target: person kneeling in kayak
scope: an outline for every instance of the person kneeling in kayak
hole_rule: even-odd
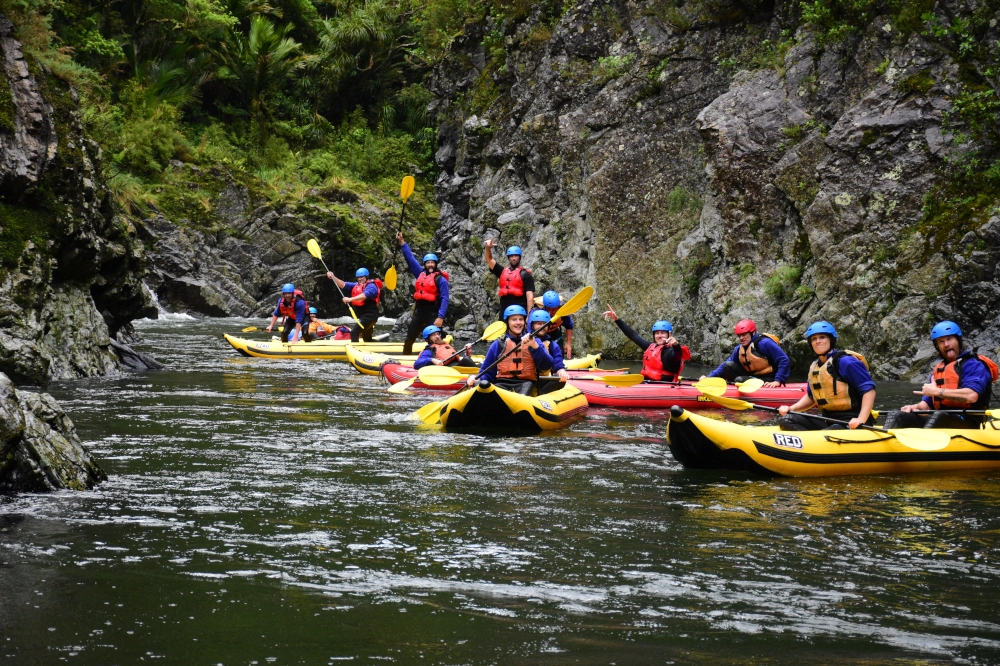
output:
[[[285,343],[298,341],[302,336],[302,329],[307,321],[306,313],[308,305],[301,292],[296,290],[292,283],[287,283],[282,286],[282,294],[278,301],[266,331],[270,333],[279,316],[283,317],[281,341]]]
[[[434,324],[424,328],[422,336],[428,344],[412,365],[416,370],[429,365],[457,365],[465,367],[479,367],[470,357],[472,344],[466,344],[463,357],[452,346],[444,342],[442,338],[442,329]]]
[[[708,377],[721,377],[731,383],[743,381],[751,377],[756,377],[764,381],[763,387],[770,388],[784,386],[790,373],[790,360],[776,340],[770,336],[757,333],[756,323],[750,319],[744,319],[735,324],[734,331],[739,340],[730,357],[709,374]]]
[[[933,370],[927,383],[915,394],[922,395],[922,400],[887,413],[885,428],[923,427],[928,428],[978,429],[984,419],[979,414],[950,413],[942,410],[985,410],[989,405],[993,383],[998,379],[998,367],[993,361],[966,348],[960,327],[955,322],[943,321],[934,326],[930,336],[941,360]],[[916,414],[930,410],[936,410],[929,414]]]
[[[559,343],[565,358],[573,358],[572,345],[574,321],[572,316],[568,315],[550,322],[547,338],[552,341]],[[544,293],[541,299],[541,305],[550,316],[554,315],[562,305],[562,299],[559,293],[551,290]],[[535,299],[536,305],[539,299]],[[563,332],[565,328],[565,337]]]
[[[563,381],[569,378],[569,374],[565,367],[563,354],[560,346],[557,340],[551,338],[551,333],[546,332],[537,336],[549,353],[553,360],[553,366],[551,371]],[[538,331],[539,329],[548,328],[551,321],[551,315],[545,310],[534,310],[529,314],[528,323],[532,332]],[[547,375],[551,372],[544,372],[543,375]]]
[[[672,334],[673,328],[669,321],[662,320],[655,322],[652,327],[654,342],[646,341],[617,316],[614,310],[608,305],[608,310],[602,314],[606,320],[614,321],[622,332],[643,351],[643,365],[641,373],[647,380],[675,382],[679,380],[685,361],[691,358],[688,348],[680,344]]]
[[[825,321],[820,321],[811,325],[806,331],[805,337],[817,358],[811,365],[808,374],[807,394],[791,406],[784,405],[778,408],[781,418],[777,421],[783,430],[804,430],[841,429],[842,425],[829,423],[806,414],[800,413],[816,405],[823,416],[847,422],[852,430],[864,424],[869,425],[875,424],[871,414],[876,394],[874,381],[869,372],[867,362],[861,355],[849,350],[836,350],[837,334],[833,325]]]
[[[525,395],[531,394],[540,373],[551,370],[555,363],[545,346],[536,338],[526,334],[526,310],[521,305],[511,305],[504,310],[504,320],[507,325],[507,331],[503,336],[492,343],[481,365],[489,369],[482,373],[479,379],[486,379],[506,389]],[[477,376],[470,376],[466,383],[471,387],[477,380]]]

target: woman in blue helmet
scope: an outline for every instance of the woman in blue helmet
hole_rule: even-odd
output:
[[[983,421],[983,416],[978,414],[949,413],[941,410],[984,410],[988,408],[991,396],[992,385],[997,379],[997,366],[993,361],[966,348],[961,328],[953,321],[942,321],[932,328],[931,339],[935,346],[940,360],[931,373],[928,382],[915,394],[923,397],[918,403],[903,406],[901,410],[888,412],[885,424],[887,428],[915,427],[973,429],[978,428]],[[934,409],[933,413],[922,414],[914,412],[929,412]]]
[[[453,347],[443,341],[441,328],[435,325],[431,325],[424,328],[422,336],[428,344],[412,365],[416,370],[429,365],[457,365],[467,367],[479,367],[470,357],[472,344],[466,344],[464,351],[464,356],[460,356]]]
[[[492,249],[500,244],[494,239],[488,239],[485,243],[484,256],[489,269],[498,279],[499,283],[498,292],[501,317],[509,306],[518,305],[527,312],[534,298],[535,284],[531,271],[521,265],[522,257],[522,251],[520,247],[514,246],[509,247],[506,253],[509,265],[502,268],[492,255]]]
[[[286,343],[290,341],[294,342],[302,338],[302,327],[307,324],[307,303],[301,292],[296,290],[292,283],[287,283],[282,286],[282,293],[272,314],[272,318],[266,330],[271,331],[279,316],[283,317],[281,341]]]
[[[356,272],[356,282],[348,282],[341,280],[334,275],[332,271],[327,273],[327,277],[334,281],[342,290],[349,290],[352,295],[342,298],[343,302],[353,307],[358,319],[351,329],[351,342],[357,342],[361,339],[371,343],[375,326],[379,316],[380,292],[380,285],[378,280],[369,280],[369,271],[365,268],[359,268]]]
[[[511,305],[504,311],[504,320],[507,324],[507,331],[503,336],[492,343],[483,360],[482,367],[488,368],[479,378],[488,380],[502,387],[528,396],[533,392],[539,373],[551,370],[554,365],[553,359],[543,344],[534,336],[526,335],[526,310],[521,305]],[[477,381],[477,376],[470,376],[467,382],[470,387]]]
[[[549,353],[553,360],[552,372],[557,376],[563,380],[569,379],[569,375],[565,367],[564,360],[564,355],[560,345],[557,340],[553,339],[551,334],[547,331],[538,335],[538,338]],[[528,325],[532,333],[544,328],[547,329],[551,322],[551,317],[546,310],[540,310],[536,309],[531,312],[528,317]]]
[[[655,340],[651,343],[640,336],[618,316],[609,305],[608,310],[602,314],[606,320],[614,321],[618,327],[643,353],[643,367],[641,373],[647,380],[675,382],[679,380],[685,361],[691,357],[687,347],[681,345],[673,335],[672,325],[667,320],[660,320],[654,323],[651,329]]]
[[[409,268],[415,279],[413,296],[415,304],[408,326],[403,348],[403,355],[412,354],[412,349],[419,332],[432,325],[440,328],[444,326],[444,322],[449,306],[450,294],[448,274],[438,269],[438,258],[436,254],[430,253],[424,255],[422,269],[413,255],[401,232],[396,237],[401,246],[403,254]]]
[[[805,336],[816,358],[809,368],[807,394],[793,405],[779,407],[779,425],[786,430],[806,430],[839,429],[843,426],[814,418],[802,413],[814,406],[818,407],[823,416],[847,422],[852,430],[863,424],[871,425],[875,422],[871,414],[876,395],[875,383],[870,374],[867,363],[863,356],[852,351],[836,349],[837,333],[833,325],[825,321],[814,322],[806,331]]]
[[[574,322],[572,316],[568,315],[551,322],[547,333],[548,339],[558,342],[566,358],[573,358],[572,345]],[[562,300],[558,292],[550,290],[544,293],[541,300],[541,306],[552,317],[562,305]],[[565,336],[563,331],[565,328]]]

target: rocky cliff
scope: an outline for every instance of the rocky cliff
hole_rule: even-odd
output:
[[[110,342],[133,319],[155,309],[142,289],[143,251],[131,224],[115,213],[106,190],[97,177],[98,147],[84,136],[77,114],[77,99],[72,89],[33,59],[25,56],[8,20],[0,16],[0,57],[6,85],[0,82],[0,369],[16,382],[41,384],[53,379],[96,375],[118,370],[121,362]]]
[[[645,0],[633,3],[586,0],[570,5],[535,4],[520,17],[469,25],[431,81],[438,98],[441,225],[435,240],[453,277],[456,317],[471,312],[482,325],[492,319],[496,281],[485,274],[481,242],[490,235],[521,246],[541,288],[570,292],[592,283],[599,299],[579,319],[589,349],[629,354],[621,334],[598,318],[605,302],[638,328],[667,317],[702,362],[715,363],[735,345],[732,324],[747,316],[783,338],[801,370],[807,352],[801,334],[811,321],[827,318],[837,326],[843,344],[869,355],[877,377],[911,377],[926,370],[933,351],[927,336],[932,321],[952,317],[966,329],[968,341],[992,352],[1000,343],[996,325],[1000,294],[1000,227],[996,141],[997,3],[952,0],[930,3],[753,2]]]

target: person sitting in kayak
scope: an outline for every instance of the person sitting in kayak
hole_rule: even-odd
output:
[[[565,358],[573,358],[572,345],[574,322],[572,316],[568,315],[550,323],[547,339],[559,343]],[[544,293],[541,299],[541,307],[552,317],[562,305],[562,299],[558,292],[550,290]],[[563,332],[565,328],[565,336]]]
[[[685,361],[691,358],[687,347],[680,344],[673,335],[673,329],[670,322],[663,320],[655,322],[651,328],[655,340],[651,342],[644,339],[619,318],[610,305],[607,312],[602,313],[605,319],[614,322],[627,338],[637,345],[643,353],[643,365],[641,373],[647,380],[675,382],[679,380]]]
[[[466,344],[463,357],[452,346],[444,342],[442,338],[442,329],[436,325],[431,325],[424,328],[422,337],[426,340],[427,345],[413,364],[415,370],[430,365],[457,365],[465,367],[479,367],[470,356],[472,344]]]
[[[423,266],[419,265],[400,231],[396,237],[400,245],[408,267],[415,278],[413,298],[415,303],[403,345],[403,355],[411,355],[418,332],[429,326],[442,327],[449,307],[450,291],[448,274],[439,269],[437,254],[430,253],[423,255]]]
[[[335,330],[332,326],[324,322],[317,317],[318,310],[314,307],[308,307],[309,319],[307,331],[304,339],[308,340],[312,338],[319,339],[331,334]]]
[[[864,424],[871,425],[875,422],[871,414],[876,395],[876,385],[869,372],[867,361],[861,355],[849,350],[836,350],[837,332],[833,325],[825,320],[811,324],[804,335],[817,358],[811,365],[808,374],[807,394],[791,406],[784,405],[778,408],[781,417],[778,422],[783,430],[814,430],[843,428],[838,424],[832,424],[800,413],[816,405],[823,416],[849,422],[850,429],[855,429]]]
[[[351,329],[351,341],[357,343],[361,338],[366,342],[372,342],[373,332],[379,316],[380,294],[381,285],[379,280],[369,280],[369,271],[365,268],[359,268],[356,272],[356,282],[346,282],[336,277],[332,271],[327,273],[327,277],[335,282],[342,290],[346,289],[351,292],[351,296],[342,298],[343,302],[353,307],[358,319]]]
[[[953,321],[943,321],[934,326],[931,332],[931,339],[937,350],[940,360],[921,390],[913,393],[923,396],[921,401],[887,413],[885,428],[925,427],[929,428],[978,429],[984,419],[980,414],[951,413],[942,410],[972,410],[981,411],[988,408],[991,396],[992,385],[998,378],[998,367],[992,360],[966,348],[961,328]],[[935,410],[930,414],[916,414],[931,410]]]
[[[529,396],[540,373],[551,370],[555,364],[546,347],[534,336],[526,335],[526,309],[519,305],[510,305],[504,312],[504,320],[507,324],[507,332],[491,344],[481,366],[487,368],[478,379],[485,379],[502,387]],[[470,376],[466,383],[471,387],[477,380],[477,376]]]
[[[744,381],[751,377],[756,377],[764,381],[763,387],[773,388],[785,385],[790,373],[790,360],[776,340],[769,336],[758,334],[755,322],[750,319],[744,319],[735,324],[734,331],[739,340],[730,357],[709,374],[708,377],[721,377],[730,383]]]
[[[292,283],[287,283],[282,286],[282,294],[278,301],[269,324],[266,329],[267,333],[271,331],[279,316],[283,317],[281,339],[282,343],[294,342],[301,338],[303,326],[307,324],[307,303],[303,296],[301,291],[297,291]]]
[[[553,359],[553,366],[551,371],[564,381],[569,378],[569,374],[565,367],[563,354],[558,341],[551,338],[551,333],[545,333],[538,337]],[[528,320],[529,326],[533,332],[543,328],[548,328],[552,318],[546,310],[533,310],[529,315]]]

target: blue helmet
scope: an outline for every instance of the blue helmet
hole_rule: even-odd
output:
[[[507,307],[504,311],[503,316],[505,322],[510,316],[515,315],[527,316],[526,310],[522,306],[518,305],[512,305]]]
[[[505,255],[509,257],[513,255],[521,256],[523,254],[521,248],[518,246],[510,246],[507,251]]]
[[[552,290],[545,292],[542,298],[544,308],[557,308],[561,306],[561,299],[558,293]]]
[[[356,277],[368,277],[369,275],[369,271],[365,268],[359,268],[356,272]]]
[[[429,325],[423,329],[422,336],[424,339],[428,339],[433,333],[438,332],[438,333],[443,332],[441,328],[435,325]]]
[[[283,294],[290,293],[294,293],[295,289],[294,285],[291,283],[287,283],[283,285],[281,290]]]
[[[545,323],[549,323],[551,321],[551,317],[547,311],[539,309],[536,309],[531,312],[528,319],[530,325],[537,322]]]
[[[659,320],[654,323],[651,328],[652,332],[661,331],[670,332],[674,331],[672,325],[669,321],[663,320]]]
[[[826,321],[818,321],[808,327],[805,333],[806,341],[810,340],[813,335],[820,334],[829,334],[835,342],[837,337],[837,332],[834,326],[830,323]]]
[[[316,308],[314,307],[309,307],[308,311],[310,315],[311,314],[317,314],[318,312]]]
[[[950,336],[956,336],[960,338],[963,336],[961,328],[954,322],[950,321],[944,321],[937,324],[932,328],[931,335],[931,340],[934,341],[941,337]]]
[[[425,265],[428,261],[432,261],[437,263],[439,260],[436,254],[432,253],[424,254],[423,261]]]

